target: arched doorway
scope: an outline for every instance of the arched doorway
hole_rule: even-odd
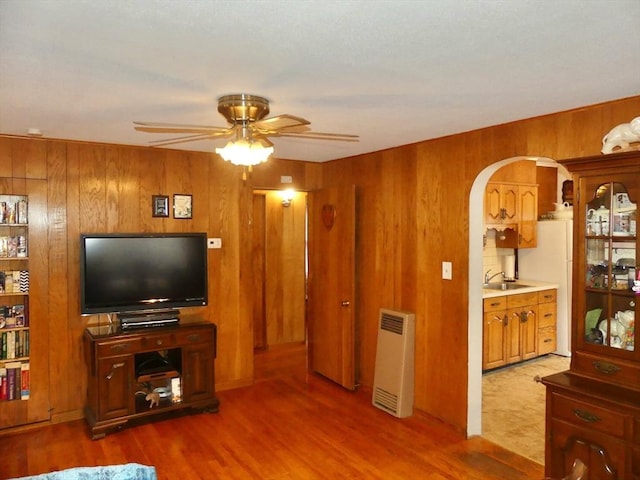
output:
[[[483,336],[482,309],[482,290],[481,283],[482,273],[484,213],[483,211],[484,194],[487,183],[493,174],[506,165],[523,160],[534,161],[538,164],[548,164],[559,168],[564,172],[566,177],[570,177],[567,171],[552,159],[546,157],[526,156],[517,156],[498,161],[486,167],[476,178],[472,186],[469,199],[469,275],[468,279],[469,287],[468,320],[468,395],[467,418],[467,433],[469,437],[482,435],[482,340]]]

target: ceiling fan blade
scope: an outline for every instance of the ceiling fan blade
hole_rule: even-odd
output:
[[[273,135],[275,136],[290,137],[306,138],[311,139],[322,139],[331,140],[342,141],[359,142],[359,136],[357,135],[330,133],[316,132],[310,131],[308,132],[299,133],[291,132],[279,132]]]
[[[149,143],[153,146],[163,146],[194,141],[213,139],[213,138],[226,136],[225,134],[219,133],[210,133],[206,134],[201,134],[178,137],[167,139],[150,141]]]
[[[260,131],[274,131],[303,125],[310,125],[309,121],[303,118],[286,114],[284,114],[253,122],[252,127]]]
[[[133,121],[135,130],[156,133],[200,132],[225,131],[230,131],[229,127],[209,126],[201,125],[179,124],[156,122],[147,122]]]

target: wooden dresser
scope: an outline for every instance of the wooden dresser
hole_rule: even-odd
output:
[[[635,345],[635,322],[639,312],[640,296],[634,290],[634,279],[638,280],[638,264],[637,205],[640,200],[640,151],[558,161],[572,173],[574,182],[574,257],[572,315],[572,356],[570,370],[543,378],[547,389],[545,475],[559,479],[569,472],[574,459],[579,458],[588,465],[588,479],[640,480],[640,346]]]
[[[216,354],[216,325],[205,321],[187,321],[173,327],[149,328],[122,332],[117,325],[88,327],[84,333],[84,347],[89,376],[85,416],[93,439],[103,438],[109,431],[122,427],[131,420],[158,415],[174,410],[190,408],[217,412],[219,403],[215,395],[214,361]]]

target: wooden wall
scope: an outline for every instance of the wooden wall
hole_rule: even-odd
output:
[[[199,312],[219,326],[219,351],[216,365],[217,389],[232,388],[253,382],[252,291],[251,231],[252,191],[257,188],[282,189],[281,175],[292,175],[297,190],[312,190],[321,186],[357,185],[358,328],[360,384],[370,386],[373,379],[378,309],[384,307],[413,311],[417,315],[415,407],[464,431],[466,424],[467,406],[469,226],[469,193],[474,180],[483,169],[497,161],[519,155],[535,155],[558,158],[598,154],[601,137],[614,126],[634,118],[640,111],[640,96],[604,104],[488,128],[322,164],[273,160],[257,168],[245,184],[241,179],[241,170],[208,154],[122,146],[0,136],[0,177],[15,179],[40,179],[46,183],[42,197],[37,200],[43,212],[42,258],[38,259],[39,282],[41,322],[48,336],[41,362],[49,365],[50,405],[54,421],[80,417],[86,386],[80,339],[85,326],[92,318],[78,315],[78,237],[81,232],[168,231],[205,231],[211,236],[222,237],[223,249],[209,252],[210,284],[210,305]],[[193,220],[151,218],[151,194],[191,193],[194,199]],[[441,261],[453,262],[453,280],[440,280]]]
[[[469,200],[471,187],[478,174],[489,165],[504,159],[524,155],[535,155],[557,159],[599,154],[602,137],[614,126],[634,118],[640,111],[640,96],[608,103],[492,127],[323,164],[323,181],[325,185],[356,184],[358,200],[358,253],[359,281],[358,288],[361,385],[371,385],[373,381],[376,341],[377,316],[380,307],[416,312],[415,407],[464,431],[467,419],[468,344]],[[441,261],[453,262],[453,280],[441,280]]]
[[[82,317],[79,313],[79,234],[85,232],[207,232],[210,237],[222,237],[223,249],[209,251],[209,307],[189,310],[218,324],[218,355],[216,363],[217,389],[223,389],[250,384],[253,380],[253,341],[251,335],[251,287],[250,234],[252,184],[241,180],[242,170],[210,154],[66,141],[0,136],[0,193],[30,193],[30,232],[33,236],[30,247],[32,335],[32,401],[0,403],[0,428],[51,418],[56,422],[81,417],[85,399],[86,377],[81,339],[86,324],[106,321],[105,316]],[[172,196],[179,193],[193,195],[193,219],[152,218],[151,196],[160,194]],[[270,168],[273,172],[282,164],[282,174],[294,175],[300,188],[306,188],[306,163],[272,160]],[[267,186],[279,187],[268,178],[259,180]],[[26,404],[32,405],[36,413],[27,411]],[[39,182],[39,188],[26,188],[35,182]]]

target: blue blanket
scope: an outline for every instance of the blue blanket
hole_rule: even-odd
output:
[[[85,467],[79,467],[32,476],[22,477],[13,480],[157,480],[155,467],[143,465],[135,463],[128,463],[130,464],[107,466]]]

